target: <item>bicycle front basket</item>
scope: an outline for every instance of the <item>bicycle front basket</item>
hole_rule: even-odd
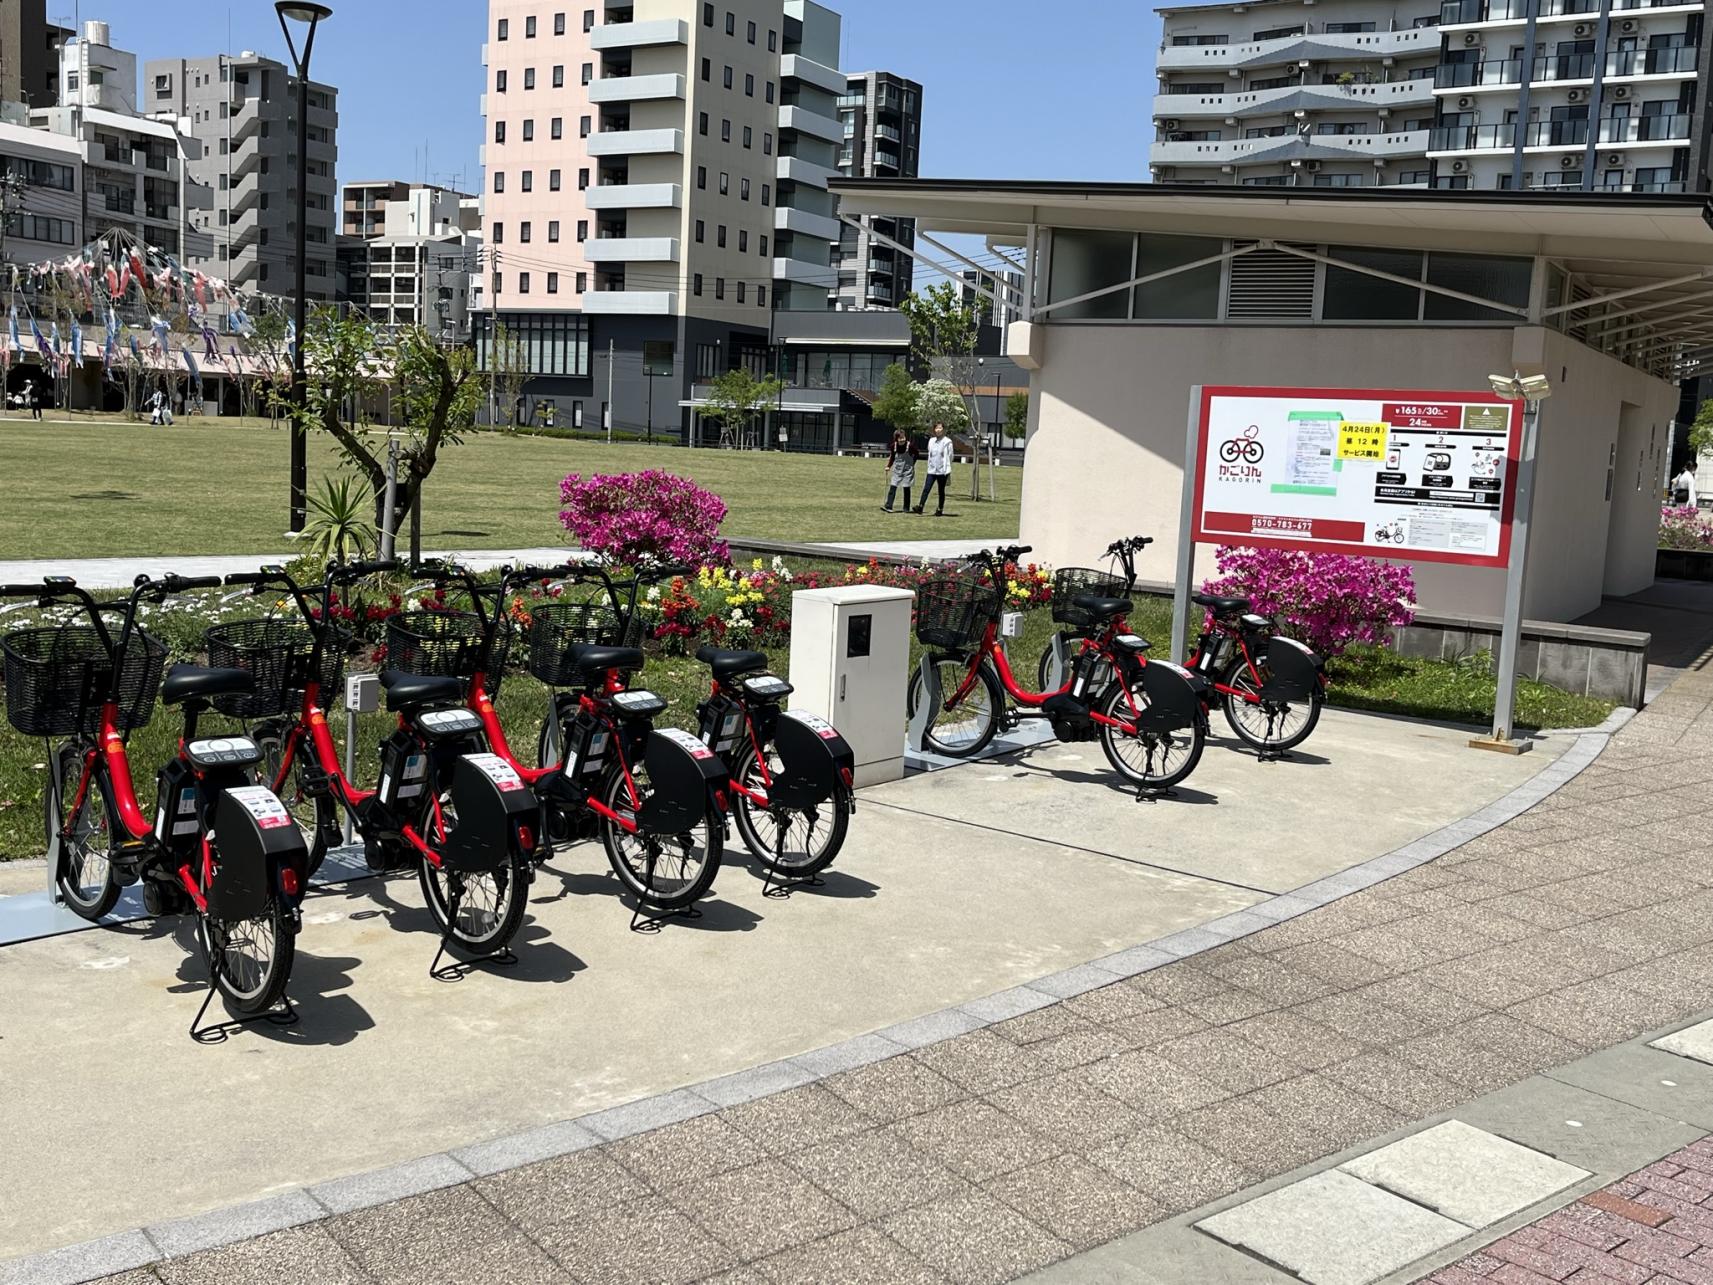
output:
[[[1127,587],[1124,580],[1108,572],[1089,568],[1065,567],[1055,571],[1053,577],[1051,614],[1055,622],[1078,628],[1088,628],[1099,622],[1087,612],[1073,604],[1075,596],[1087,594],[1110,598],[1125,597]]]
[[[113,663],[92,625],[18,630],[1,640],[8,721],[24,735],[48,737],[95,733],[99,729],[101,708],[113,686]],[[150,721],[163,676],[167,647],[140,629],[133,632],[120,661],[120,679],[118,692],[119,730],[128,732]]]
[[[220,712],[237,718],[263,718],[292,712],[307,684],[314,647],[314,635],[304,623],[270,618],[231,622],[210,627],[205,634],[210,666],[243,670],[254,675],[256,682],[253,693],[215,697],[213,703]],[[351,633],[335,626],[327,626],[325,644],[316,677],[325,700],[337,700]]]
[[[550,686],[575,686],[586,680],[568,654],[570,646],[581,643],[611,646],[639,646],[642,640],[642,621],[633,615],[621,623],[621,616],[605,604],[593,602],[558,602],[532,608],[531,615],[529,669],[538,680]]]
[[[386,667],[414,675],[466,678],[475,672],[482,657],[482,622],[474,613],[451,611],[414,611],[397,614],[388,620]]]
[[[949,651],[969,651],[980,645],[989,625],[997,620],[1001,601],[999,588],[968,576],[923,582],[917,589],[916,636],[924,646]]]

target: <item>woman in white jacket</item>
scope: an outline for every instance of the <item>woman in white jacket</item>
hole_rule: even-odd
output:
[[[943,423],[937,423],[933,426],[932,435],[927,444],[927,475],[915,513],[922,514],[931,493],[938,487],[937,507],[935,516],[942,516],[951,467],[954,445],[952,439],[946,436]]]

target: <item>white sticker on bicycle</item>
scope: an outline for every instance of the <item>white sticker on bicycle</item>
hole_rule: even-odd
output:
[[[253,786],[227,790],[228,796],[245,808],[261,829],[282,828],[293,824],[293,820],[283,804],[273,792],[265,787]]]
[[[483,773],[501,792],[510,792],[525,789],[525,783],[514,768],[496,755],[489,753],[480,753],[465,756],[466,761]]]
[[[788,711],[784,715],[801,723],[823,739],[838,739],[840,735],[830,723],[816,715],[802,711]]]
[[[713,752],[699,739],[683,729],[671,728],[673,729],[657,729],[657,734],[677,744],[697,760],[713,758]]]
[[[1151,660],[1147,662],[1152,666],[1158,666],[1166,669],[1178,675],[1187,681],[1191,680],[1192,676],[1191,672],[1183,667],[1172,662],[1160,660]]]

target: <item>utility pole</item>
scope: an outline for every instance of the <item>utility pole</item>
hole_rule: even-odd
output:
[[[614,382],[614,367],[615,345],[613,340],[609,339],[608,367],[607,376],[607,390],[606,439],[609,446],[612,442],[613,423],[616,416],[616,409],[613,402]]]

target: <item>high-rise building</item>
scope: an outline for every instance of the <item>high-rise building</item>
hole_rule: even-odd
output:
[[[342,202],[345,231],[338,239],[339,298],[363,310],[373,321],[386,326],[422,325],[449,341],[461,341],[469,337],[470,288],[480,248],[479,215],[474,197],[435,185],[387,181],[346,184]]]
[[[883,71],[852,74],[838,103],[845,143],[839,157],[839,172],[848,177],[912,178],[918,175],[923,92],[921,84]],[[837,306],[842,309],[895,308],[912,291],[913,258],[874,238],[877,232],[900,245],[914,249],[914,220],[861,217],[861,229],[842,224],[838,260]]]
[[[151,60],[144,69],[143,111],[167,111],[188,121],[188,129],[201,144],[201,156],[189,162],[191,177],[212,189],[212,208],[199,213],[196,226],[210,238],[206,255],[187,254],[187,265],[226,279],[240,290],[287,295],[295,288],[297,129],[297,77],[283,64],[247,50],[235,57]],[[338,216],[334,173],[337,154],[337,89],[311,80],[308,99],[306,295],[329,300],[334,294]]]
[[[51,107],[58,101],[59,48],[72,34],[69,30],[46,20],[46,0],[3,0],[0,4],[0,102],[21,103],[33,108]]]
[[[589,9],[558,10],[537,0],[490,0],[483,114],[485,316],[476,319],[478,352],[486,362],[490,330],[502,324],[527,358],[526,415],[552,401],[558,423],[600,425],[610,414],[618,429],[677,433],[685,422],[691,380],[745,363],[763,368],[772,309],[827,308],[838,228],[829,191],[842,129],[837,119],[839,17],[809,0],[592,0]]]
[[[965,269],[961,274],[961,299],[964,306],[975,310],[982,325],[991,326],[1001,331],[1020,318],[1020,305],[1024,284],[1024,274],[1018,270],[1004,270],[997,273],[979,273]]]
[[[1708,44],[1703,39],[1704,3],[1643,3],[1638,0],[1445,0],[1440,14],[1441,56],[1434,87],[1439,109],[1429,148],[1434,187],[1518,189],[1560,187],[1649,192],[1707,191],[1708,185]]]
[[[1156,136],[1148,154],[1154,180],[1268,186],[1424,186],[1431,180],[1427,156],[1435,109],[1434,71],[1440,56],[1439,11],[1434,0],[1261,0],[1255,3],[1160,8],[1163,36],[1156,66],[1160,86],[1152,108]]]

